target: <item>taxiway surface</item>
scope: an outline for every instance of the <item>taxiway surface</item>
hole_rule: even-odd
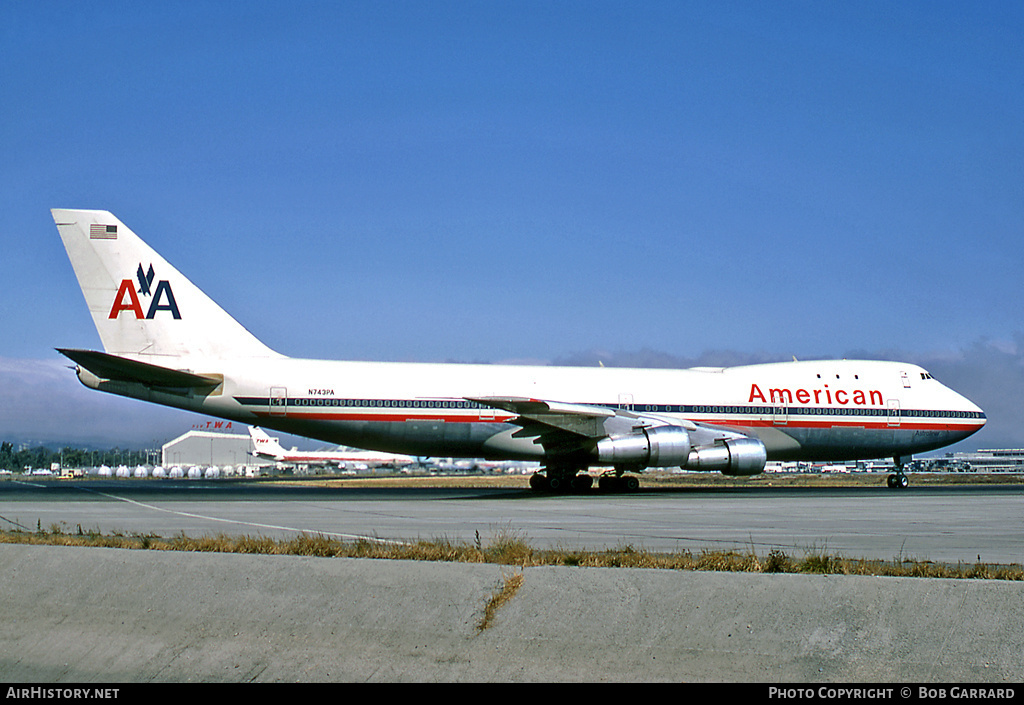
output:
[[[650,489],[627,495],[556,496],[515,489],[464,489],[313,487],[233,481],[13,481],[0,482],[0,525],[5,529],[115,532],[164,536],[249,535],[289,538],[301,532],[350,539],[364,537],[389,540],[444,539],[469,542],[510,530],[535,547],[598,549],[631,546],[653,551],[754,550],[761,555],[778,548],[798,557],[803,552],[827,552],[853,558],[907,558],[945,562],[1024,563],[1024,486],[913,487],[901,493],[874,487],[844,488]]]

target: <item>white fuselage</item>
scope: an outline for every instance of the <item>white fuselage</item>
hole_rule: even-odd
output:
[[[334,443],[412,455],[544,460],[545,448],[531,440],[517,437],[513,413],[467,401],[472,398],[499,396],[541,399],[626,410],[671,421],[685,420],[739,431],[760,439],[773,460],[830,460],[903,456],[935,449],[965,438],[984,426],[985,414],[969,400],[938,382],[916,365],[892,362],[835,360],[776,363],[717,369],[682,370],[323,361],[286,358],[242,358],[227,360],[180,360],[173,366],[204,374],[223,374],[225,383],[211,395],[186,398],[140,388],[137,396],[122,384],[117,392]]]

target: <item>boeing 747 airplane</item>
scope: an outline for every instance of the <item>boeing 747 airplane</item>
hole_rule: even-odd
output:
[[[834,461],[891,457],[898,464],[888,486],[905,488],[904,459],[965,439],[986,424],[983,410],[915,365],[901,362],[822,360],[683,370],[328,361],[290,358],[268,348],[108,211],[53,209],[54,218],[105,350],[58,349],[75,363],[78,378],[89,388],[338,444],[405,455],[539,461],[543,468],[530,479],[533,488],[557,491],[592,487],[591,467],[603,468],[598,485],[608,489],[636,489],[636,471],[674,467],[746,476],[762,472],[768,460]]]

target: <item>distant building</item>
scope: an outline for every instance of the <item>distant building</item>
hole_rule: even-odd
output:
[[[1024,449],[987,449],[974,452],[957,452],[944,458],[953,469],[972,472],[1024,472]]]
[[[206,431],[191,430],[162,446],[162,465],[166,468],[177,466],[187,467],[196,466],[272,466],[272,462],[254,457],[251,453],[251,438],[247,435],[230,434]]]

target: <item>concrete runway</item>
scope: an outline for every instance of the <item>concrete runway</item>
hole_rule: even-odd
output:
[[[0,679],[10,682],[46,683],[378,681],[453,682],[586,681],[754,682],[771,683],[888,683],[895,698],[904,683],[1018,683],[1024,664],[1024,585],[1018,582],[549,567],[517,569],[510,566],[11,545],[0,545],[0,590],[7,600],[0,621]],[[612,547],[628,544],[659,550],[714,548],[820,550],[856,557],[908,556],[953,561],[1020,562],[1024,490],[1019,487],[919,488],[894,493],[883,488],[829,489],[649,490],[627,496],[557,497],[517,490],[331,489],[240,482],[0,481],[0,524],[11,527],[175,535],[232,534],[292,536],[299,532],[401,539],[443,537],[468,541],[512,529],[535,546]],[[484,631],[477,628],[489,597],[515,572],[522,573],[523,585]]]
[[[13,545],[0,545],[0,592],[5,596],[0,618],[0,680],[10,683],[269,682],[602,682],[749,682],[768,701],[768,684],[868,683],[886,687],[885,700],[907,700],[918,693],[904,684],[941,683],[1019,688],[1024,661],[1024,583],[1005,581],[731,573],[610,568],[536,567],[523,570],[494,565]],[[519,572],[523,583],[483,631],[479,627],[486,602],[509,575]]]
[[[0,527],[33,531],[37,528],[151,534],[168,537],[181,533],[192,536],[225,534],[288,537],[304,532],[350,539],[361,537],[401,540],[444,538],[457,541],[487,540],[499,532],[512,531],[535,547],[587,548],[594,549],[630,546],[655,551],[753,549],[762,555],[777,547],[796,557],[815,550],[855,558],[893,559],[898,557],[947,562],[1024,563],[1024,486],[913,487],[900,493],[881,487],[813,489],[806,488],[650,489],[629,495],[554,496],[509,489],[322,488],[235,481],[104,481],[12,480],[0,482]]]

